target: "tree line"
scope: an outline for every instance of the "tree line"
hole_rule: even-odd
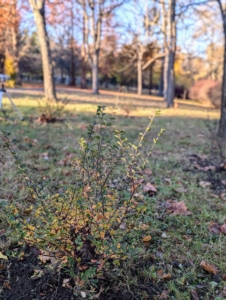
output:
[[[217,25],[223,33],[224,39],[222,46],[221,63],[217,62],[214,54],[215,44],[214,38],[209,42],[207,52],[210,64],[211,75],[219,73],[219,65],[222,65],[222,74],[221,115],[218,134],[222,137],[226,137],[226,6],[223,0],[210,0],[197,2],[193,0],[73,0],[0,0],[0,73],[7,67],[11,69],[16,82],[20,83],[21,78],[20,74],[23,69],[43,74],[45,97],[52,101],[56,101],[56,92],[54,78],[54,69],[59,68],[63,74],[66,69],[70,75],[70,84],[74,86],[78,67],[81,78],[81,88],[87,88],[87,73],[91,74],[92,90],[94,94],[98,94],[99,89],[100,75],[107,85],[109,81],[115,81],[122,84],[134,79],[138,94],[142,94],[144,83],[148,80],[150,89],[158,81],[159,90],[163,92],[164,99],[168,108],[174,106],[175,90],[175,82],[184,79],[183,84],[194,81],[196,71],[190,58],[195,55],[189,50],[185,56],[180,50],[181,46],[177,44],[178,34],[181,30],[179,23],[186,27],[190,18],[189,11],[199,16],[197,20],[202,19],[203,28],[201,34],[211,39],[216,29],[216,24],[210,24],[206,26],[204,20],[208,20],[213,14],[210,8],[212,6],[216,7]],[[202,57],[193,57],[192,61],[197,63]],[[33,26],[33,21],[37,30],[30,30]],[[159,72],[153,75],[153,68]],[[206,28],[210,28],[214,31],[209,32]],[[41,67],[37,62],[41,59]],[[79,61],[79,65],[75,62]]]

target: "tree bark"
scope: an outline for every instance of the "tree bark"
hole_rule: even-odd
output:
[[[142,59],[143,55],[142,53],[138,53],[137,69],[137,73],[138,85],[138,90],[137,88],[138,95],[142,95],[142,84],[143,86],[142,77]]]
[[[164,57],[162,60],[160,72],[159,85],[158,90],[159,88],[158,95],[162,97],[164,94],[164,59],[165,61]]]
[[[82,89],[86,89],[87,87],[86,72],[86,67],[85,60],[82,56],[81,65],[81,87]]]
[[[218,0],[222,17],[223,24],[224,40],[224,65],[223,74],[222,87],[221,106],[221,113],[218,130],[218,136],[224,139],[226,139],[226,11],[223,7],[221,1],[222,0]]]
[[[0,53],[0,73],[3,74],[4,73],[5,59],[5,53]]]
[[[98,65],[99,55],[99,51],[94,51],[94,52],[92,60],[92,86],[93,94],[99,94],[99,88],[98,71]]]
[[[70,75],[71,78],[70,83],[71,86],[75,86],[76,85],[75,72],[75,62],[74,47],[74,39],[72,36],[71,47],[71,66],[70,71],[71,75],[70,73],[71,77]]]
[[[44,86],[45,96],[47,100],[51,101],[55,101],[57,100],[56,95],[55,85],[53,75],[53,69],[51,57],[50,47],[48,34],[46,29],[45,12],[45,0],[29,0],[32,8],[37,28],[40,45],[41,54],[42,58],[42,63],[44,82]]]
[[[167,44],[165,51],[166,55],[165,57],[164,68],[164,100],[166,101],[167,107],[167,108],[175,106],[174,105],[174,63],[175,59],[176,43],[176,31],[175,12],[175,8],[176,0],[170,0],[169,7],[168,15],[168,19]]]
[[[152,64],[150,65],[149,74],[149,95],[153,94],[152,93],[153,81],[153,68],[154,64]]]

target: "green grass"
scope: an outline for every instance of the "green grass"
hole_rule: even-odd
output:
[[[220,165],[223,159],[219,154],[219,149],[209,127],[215,130],[219,115],[218,111],[209,109],[184,107],[174,110],[162,110],[162,116],[156,118],[149,136],[144,145],[144,151],[148,150],[160,129],[164,128],[165,132],[156,146],[150,159],[149,167],[153,172],[149,181],[157,186],[158,192],[156,196],[148,199],[148,203],[152,208],[153,213],[150,217],[150,233],[152,241],[147,252],[132,265],[127,266],[123,280],[118,282],[118,286],[136,293],[137,299],[149,299],[147,292],[144,287],[154,284],[162,291],[166,290],[170,299],[191,299],[191,290],[196,290],[200,299],[214,299],[218,296],[226,299],[222,292],[226,282],[222,281],[216,283],[216,278],[202,270],[199,265],[202,260],[215,265],[219,270],[220,274],[226,274],[226,235],[214,235],[209,232],[208,226],[210,221],[216,221],[222,224],[226,218],[226,197],[209,187],[205,188],[199,186],[198,181],[209,181],[211,177],[219,176],[224,181],[226,173],[222,172],[218,174],[196,170],[189,159],[189,155],[195,154],[201,156],[205,155],[210,162]],[[5,99],[5,104],[10,120],[0,119],[0,129],[10,131],[14,147],[22,161],[30,170],[33,180],[38,181],[45,180],[49,190],[56,191],[63,185],[73,182],[73,173],[70,166],[60,164],[69,155],[75,156],[78,152],[78,142],[80,138],[86,136],[86,126],[94,120],[95,111],[100,99],[92,96],[92,103],[82,102],[82,96],[76,94],[72,96],[81,98],[79,102],[69,103],[59,117],[64,121],[51,124],[39,124],[35,120],[43,110],[38,104],[35,97],[24,97],[20,95],[15,96],[15,101],[25,118],[24,122],[19,121]],[[132,106],[128,103],[120,102],[117,107],[108,108],[106,112],[115,113],[115,119],[113,127],[125,130],[129,139],[133,142],[145,128],[148,122],[147,116],[152,115],[153,107],[140,106],[139,101]],[[9,153],[1,147],[0,152],[0,200],[20,199],[26,195],[23,189],[23,179],[18,175]],[[163,205],[167,199],[179,201],[184,201],[192,215],[188,216],[173,216],[168,214]],[[165,280],[158,277],[159,269],[171,274],[171,279]],[[0,223],[0,229],[6,229],[6,224],[2,215]],[[109,97],[105,102],[113,107],[115,99]],[[125,104],[130,115],[126,118]],[[2,243],[1,248],[8,247]]]

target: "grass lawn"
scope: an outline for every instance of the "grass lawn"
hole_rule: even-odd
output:
[[[56,193],[62,186],[73,182],[73,171],[69,161],[78,154],[78,143],[81,137],[86,137],[87,125],[93,122],[97,105],[102,104],[107,105],[106,112],[114,115],[113,128],[126,130],[129,141],[135,141],[140,132],[144,131],[148,122],[148,116],[152,115],[155,108],[160,107],[162,115],[156,118],[142,150],[147,151],[161,128],[166,130],[153,151],[148,167],[152,172],[148,181],[156,187],[158,194],[147,198],[147,205],[152,208],[153,213],[150,217],[150,226],[149,233],[152,238],[150,244],[144,247],[143,255],[132,262],[125,262],[120,276],[103,280],[104,289],[98,299],[226,299],[226,237],[220,228],[226,220],[226,163],[226,148],[214,136],[219,116],[218,110],[199,107],[193,103],[181,104],[178,109],[165,110],[162,101],[153,101],[141,100],[102,95],[98,97],[80,93],[71,93],[66,97],[70,101],[59,114],[57,122],[46,124],[41,123],[36,120],[46,109],[38,103],[41,95],[23,95],[15,92],[13,99],[25,118],[23,122],[19,121],[5,98],[3,103],[10,120],[0,119],[0,129],[11,133],[10,138],[17,153],[32,175],[32,179],[38,182],[45,180],[50,191]],[[15,272],[20,272],[23,264],[31,266],[31,276],[41,263],[35,259],[29,260],[29,254],[22,260],[16,260],[22,251],[7,234],[8,230],[4,215],[0,215],[0,250],[10,258],[8,262],[0,258],[0,299],[81,299],[83,295],[72,296],[70,289],[52,283],[52,290],[43,290],[42,286],[47,280],[44,274],[36,283],[25,283],[24,298],[17,296],[15,290],[21,288],[13,275],[9,276],[9,271],[13,264],[18,265],[19,271],[15,268]],[[0,202],[17,199],[18,203],[24,196],[23,179],[18,173],[10,155],[0,143]],[[180,211],[176,213],[166,200],[183,201],[191,214],[185,215]],[[30,291],[40,286],[35,295]],[[203,267],[199,265],[203,260],[207,264]],[[61,93],[59,97],[63,99],[67,96]],[[90,299],[87,292],[85,298]],[[69,290],[63,294],[62,290]]]

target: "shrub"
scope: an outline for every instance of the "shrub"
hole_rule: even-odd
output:
[[[28,175],[11,146],[6,133],[4,133],[5,147],[10,150],[16,162],[18,169],[24,176],[30,195],[30,200],[19,204],[15,201],[5,206],[10,232],[17,237],[20,242],[35,246],[46,256],[52,256],[59,263],[70,265],[72,274],[77,278],[77,283],[82,284],[103,271],[109,264],[117,266],[123,260],[136,255],[141,251],[142,237],[150,231],[149,217],[151,213],[148,209],[147,203],[141,191],[145,168],[153,148],[164,130],[160,131],[152,146],[143,159],[139,159],[142,145],[154,119],[152,118],[144,133],[140,135],[138,146],[129,143],[122,130],[111,131],[110,124],[106,119],[103,107],[97,107],[96,122],[88,127],[88,138],[80,140],[80,155],[74,162],[75,185],[63,187],[61,193],[50,195],[45,192],[44,185],[37,185]]]
[[[197,82],[190,88],[189,93],[189,98],[195,100],[197,100],[203,104],[208,105],[212,105],[218,108],[220,107],[221,101],[221,83],[216,81],[210,80],[200,80]]]
[[[44,123],[53,123],[62,116],[66,106],[68,103],[67,99],[65,98],[64,100],[60,101],[53,102],[46,99],[39,99],[38,102],[39,107],[41,114],[41,115],[38,119],[39,122]]]

